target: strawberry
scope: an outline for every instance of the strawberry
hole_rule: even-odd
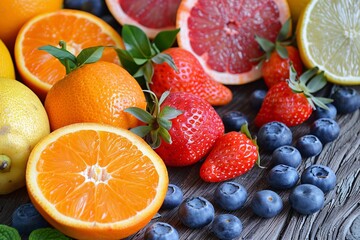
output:
[[[164,92],[168,90],[175,92],[182,91],[191,93],[201,97],[208,101],[212,106],[224,105],[228,104],[232,99],[232,93],[230,89],[213,79],[207,74],[205,72],[199,62],[192,53],[187,50],[177,47],[173,47],[162,52],[171,56],[177,68],[177,70],[166,62],[159,64],[154,64],[154,74],[152,78],[152,82],[150,84],[150,89],[159,97]]]
[[[248,130],[246,123],[242,128],[242,132],[234,132],[236,131],[229,132],[218,138],[213,148],[205,160],[200,169],[200,177],[207,182],[220,182],[237,177],[249,171],[253,167],[256,162],[259,163],[259,152],[255,140],[252,140]]]
[[[326,80],[323,72],[317,74],[319,68],[314,68],[307,71],[298,78],[295,70],[291,65],[290,70],[290,78],[288,82],[280,82],[270,88],[265,97],[261,107],[255,119],[255,124],[258,128],[271,121],[278,121],[283,123],[289,127],[301,124],[309,118],[316,105],[322,108],[327,108],[326,104],[331,102],[331,99],[315,97],[312,94],[323,88],[326,84]]]
[[[282,27],[276,39],[275,43],[263,38],[256,36],[256,39],[260,46],[266,53],[261,57],[260,56],[262,67],[262,76],[266,85],[270,88],[279,82],[285,81],[289,78],[290,74],[289,70],[290,68],[290,64],[292,64],[296,71],[298,75],[301,75],[303,71],[303,66],[298,49],[290,45],[292,41],[287,39],[291,30],[290,23],[289,19]]]
[[[210,104],[202,98],[193,94],[184,92],[170,92],[166,91],[161,97],[158,102],[155,96],[154,110],[150,113],[138,108],[132,108],[124,110],[131,113],[140,120],[148,124],[147,126],[140,126],[131,130],[142,137],[146,136],[149,143],[163,160],[167,166],[185,166],[193,164],[197,162],[207,155],[213,146],[217,138],[224,134],[224,127],[221,118]]]

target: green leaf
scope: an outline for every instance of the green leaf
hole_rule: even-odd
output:
[[[178,29],[172,30],[162,31],[156,35],[154,40],[153,42],[156,46],[159,51],[161,52],[173,46],[174,43],[177,35],[180,30],[179,27]]]
[[[173,119],[182,114],[184,112],[182,111],[169,106],[164,106],[162,110],[159,115],[160,118],[163,118],[168,120]]]
[[[135,77],[144,76],[146,82],[150,83],[152,82],[152,78],[154,73],[154,69],[152,64],[149,60],[149,62],[146,62],[146,64],[144,64],[134,76]]]
[[[77,62],[78,66],[82,66],[82,65],[96,62],[101,58],[105,47],[101,46],[94,46],[96,47],[91,47],[83,49],[78,55],[77,58]]]
[[[0,224],[0,240],[21,240],[20,234],[18,232],[15,228],[2,224]]]
[[[155,149],[159,147],[161,143],[161,138],[159,136],[159,132],[158,134],[159,129],[155,130],[154,130],[150,132],[150,136],[151,140],[150,145],[153,149]]]
[[[269,53],[271,53],[275,48],[275,44],[268,40],[264,38],[260,37],[256,35],[255,38],[255,39],[259,44],[261,48],[262,48],[264,52]]]
[[[288,57],[288,52],[286,48],[280,44],[277,44],[275,45],[276,51],[282,59],[287,59]]]
[[[148,62],[149,60],[150,59],[139,58],[135,58],[133,59],[135,63],[139,66],[140,66]]]
[[[300,82],[303,82],[301,83],[306,84],[310,79],[316,75],[319,69],[316,67],[309,69],[302,74],[299,78]]]
[[[121,34],[124,42],[125,48],[130,54],[131,56],[135,58],[139,58],[150,59],[152,55],[151,47],[150,42],[146,34],[139,28],[135,26],[126,24],[122,28],[122,34]]]
[[[163,92],[163,93],[160,98],[158,102],[159,106],[162,105],[162,104],[169,95],[170,93],[170,91],[167,91]]]
[[[151,124],[154,121],[154,117],[148,112],[140,108],[136,107],[131,107],[127,108],[123,111],[129,113],[135,117],[139,120],[145,123]]]
[[[172,122],[164,118],[157,118],[157,121],[160,127],[167,129],[165,130],[170,130],[170,129],[172,126]]]
[[[158,134],[161,136],[161,140],[162,139],[167,143],[171,144],[172,143],[171,136],[168,131],[167,129],[160,127],[159,130]]]
[[[40,228],[40,229],[33,230],[29,236],[29,240],[47,240],[51,239],[62,240],[70,240],[72,239],[68,237],[64,235],[64,234],[53,228]]]
[[[178,71],[178,69],[172,57],[168,54],[162,53],[160,53],[156,55],[151,59],[154,63],[159,64],[161,64],[165,62],[172,68],[176,71]]]
[[[310,93],[314,93],[320,90],[325,87],[327,83],[326,79],[324,75],[324,73],[323,71],[321,72],[310,80],[307,85],[307,87]]]
[[[152,129],[152,127],[150,126],[140,126],[136,127],[129,130],[134,133],[140,137],[143,138],[147,135],[149,134]]]
[[[289,18],[282,26],[277,37],[276,41],[281,42],[282,42],[288,38],[291,28],[291,18]]]
[[[140,66],[137,65],[134,60],[132,56],[127,51],[122,49],[117,48],[115,49],[116,51],[122,66],[132,75],[133,75],[139,70]]]
[[[50,45],[46,45],[39,48],[39,50],[43,50],[47,52],[56,58],[65,66],[66,70],[66,74],[70,73],[72,71],[77,68],[78,64],[77,62],[77,58],[70,52],[64,48],[58,48]],[[60,42],[63,43],[65,46],[65,43],[64,42]]]

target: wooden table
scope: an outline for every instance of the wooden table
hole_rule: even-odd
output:
[[[351,240],[355,239],[350,230],[354,222],[359,222],[360,216],[360,113],[358,109],[355,113],[337,116],[337,120],[341,128],[341,133],[338,139],[331,143],[325,145],[320,156],[304,159],[298,170],[300,174],[308,166],[315,163],[327,165],[335,171],[337,176],[337,184],[334,190],[326,194],[324,208],[315,214],[307,216],[300,215],[291,209],[288,202],[289,191],[277,191],[284,201],[284,208],[278,216],[270,219],[263,219],[254,215],[249,206],[249,202],[256,191],[270,188],[264,178],[269,170],[269,168],[262,169],[255,167],[249,172],[234,180],[245,186],[249,196],[245,206],[241,209],[230,213],[240,218],[243,224],[243,231],[240,239],[283,239],[287,240],[294,239],[331,239],[336,240],[347,239]],[[190,167],[176,168],[169,168],[170,182],[182,188],[185,197],[196,196],[202,196],[214,203],[213,197],[215,189],[219,184],[215,183],[210,184],[202,181],[198,176],[200,163]],[[257,112],[249,105],[249,95],[256,89],[265,87],[262,80],[242,86],[231,86],[235,98],[227,106],[216,108],[220,115],[230,110],[239,110],[246,114],[252,122]],[[180,222],[177,216],[177,209],[171,210],[160,210],[161,217],[156,220],[167,222],[174,226],[179,232],[182,239],[207,240],[216,239],[210,231],[210,226],[195,230],[184,227]],[[25,188],[11,194],[0,197],[0,224],[11,224],[11,214],[18,205],[29,201]],[[301,136],[308,133],[311,120],[299,126],[292,128],[294,142]],[[271,156],[261,150],[262,166],[270,166]],[[143,230],[131,237],[131,239],[143,239]],[[226,213],[214,204],[216,214]],[[255,136],[257,129],[250,125],[250,129]],[[360,93],[360,86],[355,87]]]

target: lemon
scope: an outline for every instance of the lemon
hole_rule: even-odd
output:
[[[6,194],[14,191],[19,188],[25,186],[25,171],[28,158],[32,149],[39,140],[50,133],[49,121],[45,109],[36,94],[23,84],[16,80],[12,79],[0,78],[0,167],[0,194]]]
[[[325,0],[312,0],[303,11],[298,23],[296,36],[301,58],[307,68],[311,68],[317,66],[320,70],[324,71],[325,75],[330,82],[343,85],[353,85],[360,84],[360,10],[360,0],[335,0],[331,1]]]
[[[11,55],[6,46],[0,38],[0,77],[5,78],[15,79],[15,72],[13,63]]]

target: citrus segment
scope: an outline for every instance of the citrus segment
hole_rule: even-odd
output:
[[[54,131],[40,142],[34,149],[29,158],[26,175],[29,196],[36,207],[45,218],[58,229],[69,236],[78,239],[118,239],[127,237],[144,227],[152,218],[160,208],[167,192],[168,176],[166,168],[160,157],[154,152],[144,140],[127,130],[93,123],[71,125]]]
[[[0,19],[0,39],[2,39],[7,46],[9,50],[13,53],[14,43],[19,30],[28,20],[35,16],[43,13],[55,11],[61,9],[63,5],[63,0],[47,0],[46,3],[42,0],[1,0],[0,7],[1,18]]]
[[[15,71],[13,61],[10,53],[6,46],[0,38],[0,78],[6,78],[15,79]]]
[[[274,41],[283,23],[290,17],[289,10],[286,0],[267,0],[263,1],[247,0],[243,1],[189,0],[183,0],[180,5],[177,14],[176,26],[181,28],[177,38],[179,46],[193,52],[204,68],[206,72],[216,80],[225,84],[242,84],[253,81],[261,77],[261,70],[254,59],[262,55],[260,48],[255,39],[255,35]]]
[[[327,1],[313,0],[308,4],[299,20],[297,31],[297,41],[301,57],[306,67],[311,68],[317,66],[320,70],[325,72],[325,75],[329,81],[339,84],[350,85],[360,84],[360,23],[358,20],[360,16],[360,2],[356,0],[349,0]]]
[[[127,24],[133,25],[137,26],[143,30],[150,38],[154,38],[156,34],[163,30],[175,29],[176,15],[177,10],[181,0],[113,0],[106,0],[106,3],[110,11],[117,21],[122,25]]]
[[[58,46],[60,40],[67,42],[67,50],[76,55],[83,49],[88,47],[101,45],[106,46],[114,46],[123,48],[123,43],[121,38],[115,30],[103,20],[89,13],[83,11],[63,9],[55,12],[39,15],[33,18],[22,27],[17,37],[15,49],[15,60],[20,74],[24,82],[36,93],[43,99],[50,88],[54,83],[63,78],[66,74],[64,66],[58,60],[48,53],[37,48],[47,45]],[[117,63],[119,63],[116,52],[109,48],[104,50],[102,60]]]

